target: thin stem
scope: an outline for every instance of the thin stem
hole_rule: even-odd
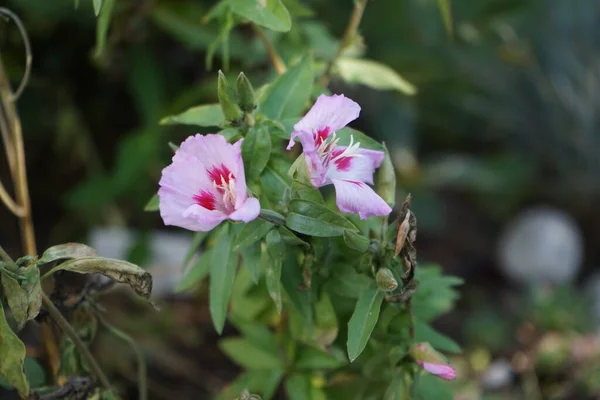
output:
[[[42,303],[44,307],[48,312],[50,316],[60,328],[73,342],[78,350],[86,360],[93,373],[98,380],[107,390],[112,392],[112,387],[110,383],[99,365],[85,344],[81,340],[73,328],[54,305],[44,292],[42,295]]]
[[[16,160],[15,149],[8,125],[3,112],[2,107],[0,107],[0,130],[4,144],[7,159],[11,175],[12,176],[16,176],[16,168],[17,170]]]
[[[32,62],[32,56],[31,47],[28,35],[26,30],[20,18],[14,13],[10,10],[4,7],[0,7],[0,13],[5,15],[12,19],[17,26],[21,35],[24,44],[26,56],[25,72],[19,85],[17,89],[10,100],[15,101],[19,98],[27,84],[29,80],[31,70]]]
[[[16,172],[13,176],[17,201],[24,210],[23,215],[19,217],[19,220],[24,253],[32,255],[37,255],[33,225],[31,215],[31,211],[26,171],[25,155],[21,125],[13,100],[14,96],[11,91],[8,79],[5,73],[1,59],[0,60],[0,102],[5,113],[8,122],[9,130],[14,140],[14,148],[16,155],[16,161],[17,167]]]
[[[73,328],[43,291],[42,294],[42,303],[48,312],[50,316],[61,329],[73,342],[79,351],[87,361],[93,373],[100,382],[107,390],[112,391],[111,385],[93,356],[85,345],[80,339]],[[0,258],[2,258],[8,266],[16,271],[18,268],[16,264],[0,244]]]
[[[410,323],[409,326],[409,332],[411,339],[415,339],[415,330],[413,317],[412,312],[412,306],[411,302],[412,298],[409,298],[406,303],[406,310],[409,316]]]
[[[287,69],[284,62],[279,55],[268,37],[261,28],[253,24],[253,29],[264,44],[266,48],[269,58],[275,70],[279,74],[283,74]]]
[[[13,214],[18,217],[23,217],[25,210],[19,205],[14,201],[0,180],[0,199]]]
[[[321,85],[327,88],[331,76],[332,70],[335,64],[341,56],[346,48],[352,43],[356,35],[366,7],[368,0],[355,0],[353,12],[348,22],[348,24],[340,42],[338,49],[333,59],[328,63],[327,68],[321,79]]]
[[[111,333],[130,344],[136,355],[138,366],[138,384],[139,400],[147,400],[148,396],[147,373],[147,369],[143,353],[132,337],[106,321],[102,315],[98,312],[96,314],[99,320]]]

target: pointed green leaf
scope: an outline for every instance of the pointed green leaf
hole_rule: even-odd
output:
[[[256,284],[260,283],[259,282],[261,271],[261,243],[256,242],[251,245],[243,248],[241,251],[244,266],[248,269],[252,277],[252,281]]]
[[[112,14],[112,13],[116,0],[104,0],[97,19],[96,36],[96,46],[94,54],[95,57],[99,57],[103,52],[106,44],[106,40]]]
[[[160,122],[161,125],[171,125],[175,124],[192,125],[204,127],[223,126],[225,122],[225,117],[219,104],[208,104],[206,105],[202,105],[190,108],[182,113],[165,117]]]
[[[271,84],[263,98],[258,110],[273,120],[278,120],[286,118],[296,117],[301,114],[309,101],[314,79],[313,72],[312,57],[305,56]]]
[[[324,200],[322,195],[319,190],[313,187],[298,181],[294,181],[291,186],[292,194],[292,198],[296,198],[310,201],[321,204],[324,204]],[[303,156],[301,160],[304,160]]]
[[[452,339],[445,335],[444,335],[433,328],[426,323],[415,317],[414,323],[415,337],[415,342],[427,342],[434,348],[439,351],[443,351],[451,353],[460,353],[462,348]]]
[[[294,366],[296,369],[305,370],[310,370],[333,369],[338,368],[344,365],[344,363],[326,352],[325,351],[309,347],[306,347],[301,350],[297,360]]]
[[[336,64],[338,70],[341,77],[348,83],[358,83],[377,90],[397,90],[408,95],[414,95],[416,92],[416,88],[404,79],[396,72],[386,65],[370,60],[351,58],[340,58]]]
[[[144,208],[144,211],[149,212],[154,212],[159,211],[159,198],[157,194],[154,194],[147,203]]]
[[[389,206],[393,208],[395,204],[396,190],[396,179],[395,170],[387,147],[383,144],[385,156],[382,164],[377,171],[375,179],[375,190]]]
[[[291,27],[291,17],[288,11],[280,0],[229,0],[228,2],[233,12],[257,24],[272,30],[284,32],[289,31]]]
[[[27,396],[29,393],[29,386],[25,374],[23,366],[26,352],[25,346],[23,343],[11,329],[6,320],[2,304],[0,301],[0,355],[0,373],[8,383],[17,389],[22,396]]]
[[[194,287],[198,283],[206,277],[209,273],[212,249],[209,249],[202,252],[202,253],[197,259],[193,266],[186,272],[184,276],[178,284],[176,288],[176,292],[179,293],[184,292]]]
[[[438,6],[442,15],[443,21],[448,35],[452,35],[453,33],[452,15],[451,10],[451,0],[438,0]]]
[[[238,338],[227,338],[229,339],[224,339],[219,342],[219,348],[225,353],[237,364],[247,369],[254,370],[266,370],[281,369],[285,366],[276,353],[270,352],[261,347],[255,345],[246,339]]]
[[[185,268],[191,260],[196,252],[198,248],[204,241],[208,236],[210,232],[195,232],[191,245],[186,254],[184,259],[183,266]]]
[[[224,224],[218,233],[212,253],[210,269],[209,306],[211,315],[215,328],[220,335],[224,326],[228,308],[229,300],[232,292],[236,269],[238,264],[237,254],[231,254],[232,246],[232,238],[229,229],[229,224]]]
[[[347,245],[351,248],[360,252],[365,252],[369,249],[370,243],[369,239],[355,232],[348,230],[344,230],[344,240]]]
[[[285,248],[280,234],[278,230],[272,230],[267,234],[266,241],[266,245],[270,258],[265,272],[267,287],[268,291],[276,306],[278,313],[281,313],[282,309],[281,288],[281,278],[282,264],[285,253]]]
[[[237,236],[234,247],[234,251],[244,248],[251,245],[265,237],[269,231],[273,228],[273,224],[264,220],[260,219],[256,219],[252,221],[243,225],[242,228]]]
[[[101,10],[103,2],[103,0],[93,0],[93,4],[94,12],[96,17],[98,16]]]
[[[377,287],[371,286],[360,294],[354,311],[351,318],[348,323],[348,335],[347,346],[349,359],[352,362],[359,356],[364,349],[377,322],[384,295]]]
[[[250,129],[242,144],[242,155],[247,181],[251,182],[258,178],[266,166],[269,160],[271,151],[271,139],[266,127],[257,126]]]
[[[313,236],[321,237],[340,236],[344,234],[344,230],[359,231],[349,220],[324,206],[310,201],[298,199],[295,199],[289,202],[289,213],[286,219],[286,226],[291,229],[297,232]]]

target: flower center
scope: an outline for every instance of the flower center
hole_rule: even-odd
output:
[[[338,145],[340,139],[336,137],[335,131],[330,137],[323,139],[320,133],[323,130],[319,130],[314,134],[316,143],[318,146],[317,153],[322,161],[325,168],[327,168],[333,162],[339,171],[348,171],[350,168],[352,158],[362,156],[359,152],[360,142],[354,143],[354,139],[352,135],[350,135],[350,144],[345,149],[341,150]],[[330,128],[325,128],[328,133]],[[321,141],[317,141],[317,139],[322,139]]]
[[[235,176],[223,163],[219,166],[214,166],[206,172],[213,183],[213,187],[221,197],[222,201],[218,202],[213,193],[203,190],[200,191],[198,195],[194,195],[194,200],[201,206],[209,210],[215,210],[217,207],[217,203],[223,209],[222,211],[229,213],[234,211],[236,198],[235,191]]]

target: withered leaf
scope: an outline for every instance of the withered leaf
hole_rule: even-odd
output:
[[[96,250],[91,247],[84,244],[76,243],[67,243],[49,247],[38,261],[39,265],[50,263],[62,259],[71,259],[83,257],[93,257],[97,255]]]
[[[8,304],[18,325],[18,330],[22,329],[26,322],[35,318],[38,314],[40,310],[42,301],[40,281],[40,273],[37,264],[33,263],[24,267],[20,267],[16,273],[24,278],[18,281],[3,271],[1,275],[3,290]]]
[[[83,274],[100,273],[109,277],[116,281],[127,284],[139,295],[147,299],[149,298],[152,290],[152,276],[137,265],[121,260],[99,257],[83,257],[69,260],[58,265],[48,272],[48,275],[60,270],[72,271]]]

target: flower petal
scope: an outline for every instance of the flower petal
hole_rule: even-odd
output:
[[[205,232],[213,229],[223,221],[227,219],[227,215],[219,210],[209,210],[197,204],[193,204],[182,213],[182,216],[185,220],[185,226],[179,225],[185,228],[194,231],[201,231]]]
[[[242,157],[241,148],[244,139],[240,139],[232,146],[236,154],[236,160],[237,168],[233,170],[236,178],[235,183],[235,196],[236,194],[235,208],[238,209],[243,205],[247,198],[247,186],[245,178],[245,171]]]
[[[241,152],[240,148],[241,144],[232,145],[227,142],[224,136],[217,134],[206,134],[208,135],[195,134],[197,135],[191,136],[181,143],[180,147],[177,153],[190,155],[199,159],[209,171],[213,167],[219,167],[223,164],[231,171],[238,171],[238,165],[241,161]]]
[[[294,131],[299,132],[308,132],[312,135],[315,132],[328,128],[327,136],[330,134],[343,128],[350,122],[358,118],[361,108],[357,103],[343,95],[336,95],[330,96],[324,95],[320,95],[308,113],[294,127]]]
[[[173,163],[163,169],[161,178],[159,182],[160,188],[158,192],[160,213],[162,218],[166,225],[173,225],[183,227],[187,229],[195,230],[196,224],[193,229],[182,215],[186,209],[195,203],[194,196],[199,193],[199,190],[206,188],[210,191],[213,189],[203,164],[196,158],[187,154],[177,152],[173,158]]]
[[[229,219],[237,221],[249,222],[257,218],[260,212],[260,204],[258,199],[250,197],[246,199],[244,203],[237,209],[233,213],[229,215]]]
[[[439,364],[424,362],[419,361],[418,364],[422,366],[426,371],[439,377],[446,380],[454,380],[456,377],[456,371],[449,365],[443,364]]]
[[[359,157],[344,157],[329,164],[326,174],[328,181],[335,179],[349,180],[373,184],[373,176],[375,171],[382,164],[385,154],[381,151],[360,148],[357,153]],[[337,146],[335,151],[343,152],[347,147],[345,146]]]
[[[344,212],[355,213],[359,215],[360,219],[365,219],[371,216],[384,216],[389,214],[392,210],[386,202],[366,184],[361,182],[346,180],[333,179],[332,182],[334,184],[336,192],[336,203],[339,209]]]

